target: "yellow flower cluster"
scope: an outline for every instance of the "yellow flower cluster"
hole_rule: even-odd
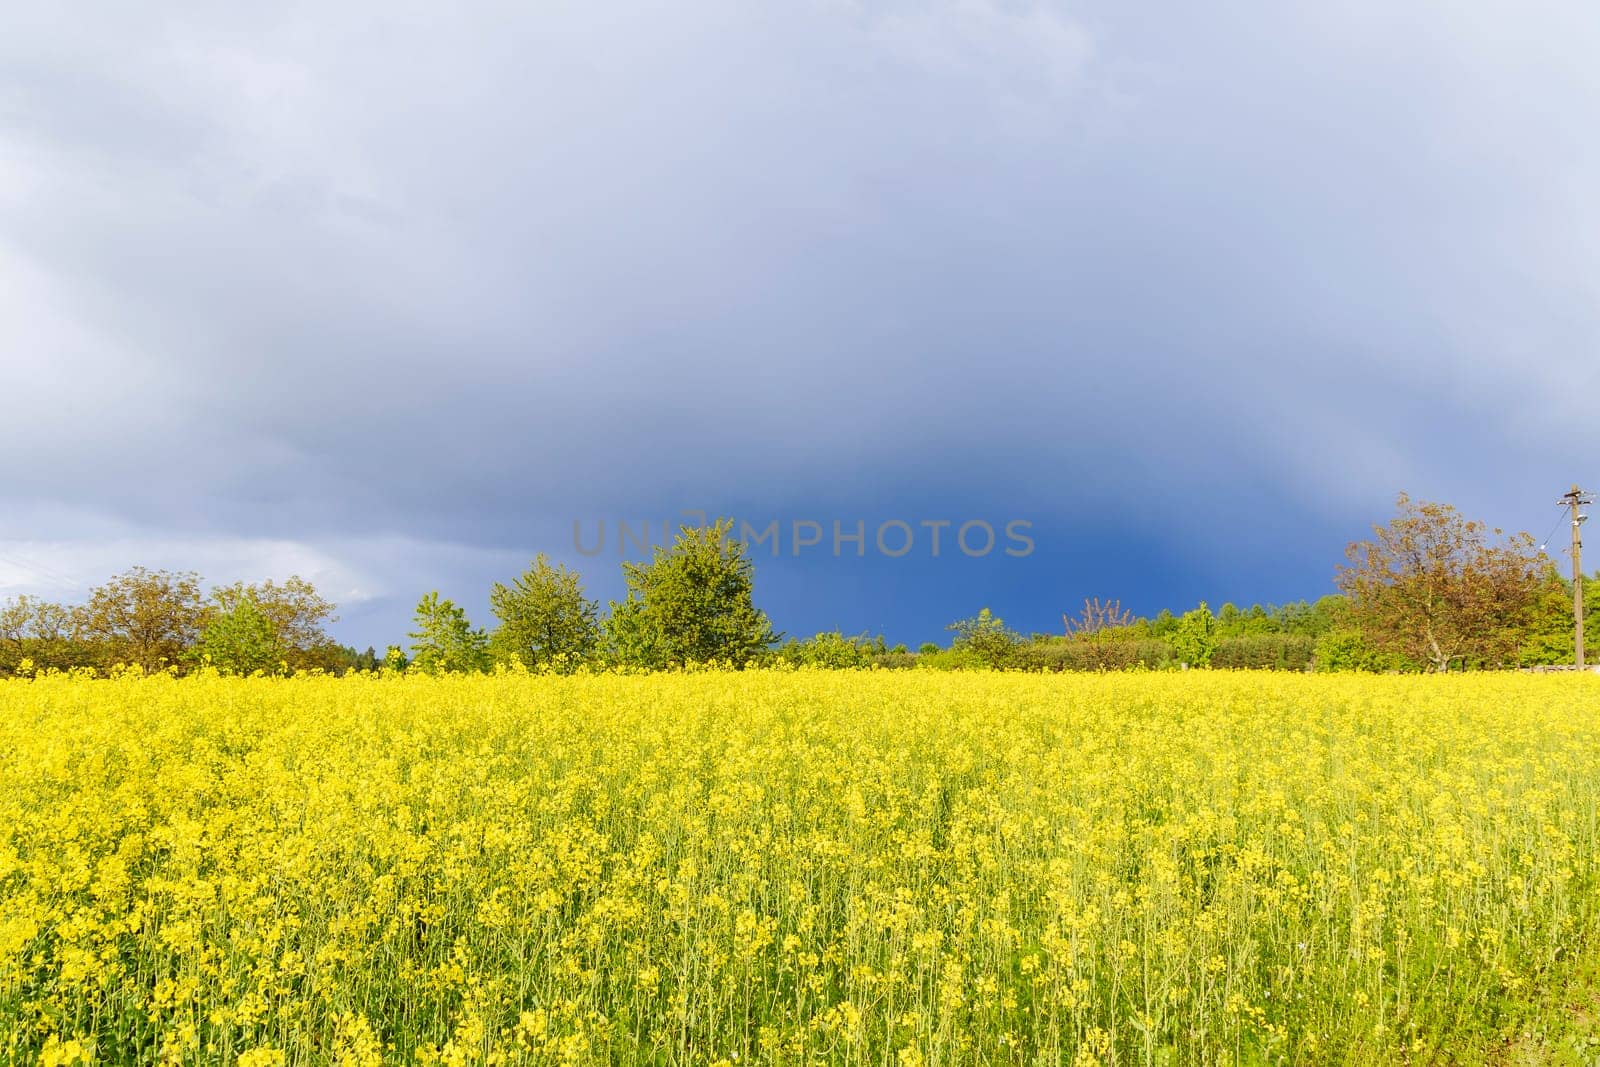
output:
[[[1079,676],[910,672],[757,672],[557,676],[34,679],[0,682],[0,1060],[54,1064],[922,1064],[1463,1061],[1596,953],[1599,929],[1600,679],[1556,676],[1377,677],[1210,673]]]

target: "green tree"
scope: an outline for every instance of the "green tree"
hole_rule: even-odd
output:
[[[681,526],[673,547],[656,546],[650,563],[623,563],[628,593],[623,603],[613,601],[603,629],[612,654],[622,663],[653,668],[718,661],[742,667],[760,655],[779,639],[766,615],[753,604],[753,566],[742,543],[731,536],[732,519],[721,519],[705,527]]]
[[[562,565],[552,565],[544,554],[539,554],[527,571],[508,585],[495,583],[490,592],[490,604],[499,624],[490,636],[490,649],[496,659],[505,663],[515,657],[529,668],[563,662],[571,666],[592,656],[599,640],[596,603],[584,597],[579,574]]]
[[[415,631],[408,635],[412,640],[411,666],[426,673],[435,673],[483,670],[488,664],[487,637],[483,630],[472,628],[463,609],[433,591],[424,596],[417,606],[414,618]]]
[[[282,669],[279,640],[272,620],[250,595],[229,598],[231,606],[213,611],[204,627],[192,655],[198,661],[207,661],[225,674],[249,675],[258,671],[272,673]]]
[[[1196,609],[1187,612],[1178,619],[1174,628],[1166,638],[1179,662],[1198,668],[1209,666],[1217,645],[1216,623],[1206,602],[1202,601]]]
[[[1519,643],[1519,663],[1529,666],[1538,665],[1571,664],[1575,660],[1572,584],[1553,564],[1546,568],[1538,591],[1531,606]],[[1600,634],[1600,576],[1584,578],[1585,634]]]
[[[1148,623],[1148,632],[1150,637],[1158,639],[1167,639],[1177,630],[1179,619],[1170,609],[1164,608]]]
[[[245,600],[250,600],[267,620],[271,629],[274,662],[287,662],[291,668],[333,667],[344,660],[341,651],[324,630],[326,622],[336,621],[335,606],[318,593],[312,583],[293,574],[281,584],[272,580],[254,584],[240,582],[214,588],[211,595],[213,610],[226,613]]]

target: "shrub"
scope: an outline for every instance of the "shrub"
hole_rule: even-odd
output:
[[[1277,634],[1265,633],[1223,638],[1218,641],[1210,660],[1210,667],[1222,668],[1292,670],[1299,671],[1310,670],[1314,662],[1316,643],[1309,636],[1297,634]]]
[[[779,661],[793,665],[833,669],[849,669],[870,666],[874,660],[876,649],[872,641],[864,636],[854,637],[835,631],[819,633],[807,640],[791,639],[780,646],[775,655]]]
[[[1156,669],[1173,665],[1173,652],[1167,642],[1153,639],[1119,640],[1074,638],[1070,639],[1053,638],[1027,644],[1017,649],[1011,665],[1019,669],[1035,671],[1096,671],[1141,668]]]
[[[1349,671],[1378,672],[1417,669],[1398,655],[1377,649],[1360,630],[1344,628],[1330,631],[1316,641],[1314,661],[1316,670],[1327,672]]]
[[[1004,622],[985,606],[977,616],[950,624],[947,629],[957,633],[951,651],[960,651],[976,657],[982,666],[1001,668],[1009,666],[1016,651],[1023,643],[1022,637],[1005,626]]]

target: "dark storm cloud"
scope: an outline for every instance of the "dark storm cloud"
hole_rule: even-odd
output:
[[[1562,482],[1595,474],[1591,408],[1600,378],[1600,151],[1588,130],[1600,99],[1600,22],[1576,5],[1348,5],[1308,14],[1257,3],[1139,16],[1116,4],[933,3],[460,6],[350,5],[293,12],[172,5],[23,13],[0,42],[0,350],[8,384],[1,545],[17,564],[0,586],[95,577],[110,545],[149,555],[199,553],[221,571],[299,565],[375,601],[451,582],[470,590],[538,547],[563,552],[572,518],[667,517],[683,506],[782,515],[1026,513],[1054,533],[1026,580],[1057,599],[1136,588],[1154,566],[1177,597],[1226,583],[1241,596],[1316,595],[1341,544],[1404,486],[1517,525],[1536,525]],[[905,584],[887,569],[838,580],[870,601]],[[983,596],[982,580],[951,579],[951,598]],[[807,618],[827,615],[796,586],[790,607]]]

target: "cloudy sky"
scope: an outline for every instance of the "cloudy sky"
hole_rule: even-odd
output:
[[[417,595],[436,587],[486,621],[485,590],[542,550],[580,567],[599,598],[620,596],[615,527],[700,510],[780,525],[779,558],[758,547],[757,596],[784,631],[875,630],[915,644],[986,603],[1020,629],[1050,629],[1085,596],[1118,596],[1137,610],[1323,595],[1345,542],[1385,516],[1401,488],[1543,538],[1569,483],[1600,484],[1600,8],[1576,2],[1165,5],[967,0],[423,5],[395,3],[18,5],[0,38],[0,594],[69,598],[131,563],[197,569],[212,580],[303,574],[343,605],[335,636],[362,645],[402,640]],[[997,531],[987,555],[954,551],[951,536],[968,521]],[[897,519],[915,536],[905,556],[884,555],[874,532]],[[1027,521],[1032,552],[1008,557],[1005,523]],[[793,552],[794,522],[820,524],[823,543]],[[831,546],[833,522],[867,541]]]

